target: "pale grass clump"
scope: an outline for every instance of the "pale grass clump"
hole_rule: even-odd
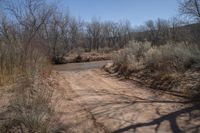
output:
[[[112,55],[115,64],[118,65],[124,64],[127,60],[127,58],[129,54],[127,51],[127,49],[123,49],[123,50],[118,51],[115,53],[114,53],[113,57]]]
[[[53,92],[53,88],[48,84],[46,80],[45,80],[40,77],[33,79],[24,78],[20,79],[20,83],[13,89],[14,93],[10,101],[10,104],[8,110],[10,110],[11,114],[10,113],[9,118],[1,128],[1,132],[5,132],[5,133],[9,132],[13,133],[17,131],[21,133],[31,132],[32,133],[48,133],[52,131],[54,126],[53,120],[54,110],[54,105],[52,101]]]

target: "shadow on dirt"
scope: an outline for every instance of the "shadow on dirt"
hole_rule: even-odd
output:
[[[115,131],[112,133],[120,133],[131,130],[132,128],[135,131],[139,128],[150,126],[156,125],[155,126],[155,132],[158,132],[159,130],[159,128],[162,122],[167,121],[170,123],[170,127],[172,132],[175,133],[189,132],[198,133],[200,132],[200,125],[197,125],[193,127],[189,127],[191,128],[184,130],[186,131],[181,130],[178,123],[177,122],[177,117],[181,116],[181,115],[186,113],[190,115],[190,117],[188,121],[189,124],[190,120],[195,119],[193,118],[197,119],[197,117],[200,118],[200,112],[199,114],[200,109],[200,105],[193,105],[192,107],[188,107],[171,113],[162,116],[149,122],[143,123],[139,123],[122,128]],[[194,115],[191,113],[194,111],[198,111],[198,114]]]
[[[115,121],[119,121],[118,128],[114,128],[116,129],[108,131],[113,133],[134,132],[136,133],[138,129],[149,128],[155,127],[154,129],[155,133],[164,131],[162,125],[164,121],[170,123],[164,127],[169,126],[169,132],[176,133],[182,133],[186,132],[199,133],[200,131],[200,104],[194,104],[194,102],[186,99],[178,100],[168,99],[164,100],[160,100],[158,95],[155,99],[132,96],[121,93],[116,92],[116,93],[105,91],[95,92],[92,91],[85,94],[86,97],[91,95],[102,96],[111,96],[117,100],[105,101],[97,101],[93,103],[87,104],[87,107],[91,112],[97,120],[100,119],[111,119]],[[134,116],[138,115],[137,117],[143,117],[143,114],[147,113],[149,108],[147,107],[147,112],[142,112],[142,107],[145,108],[146,106],[152,106],[151,111],[156,115],[151,118],[147,118],[145,122],[140,122],[134,121]],[[171,109],[166,110],[163,106],[170,106],[172,105],[177,105],[177,110],[173,112],[169,110]],[[130,112],[133,113],[130,117],[133,117],[132,121],[126,118],[123,119],[119,116],[130,114]],[[168,113],[160,113],[160,108],[162,108]],[[128,123],[131,125],[127,126],[127,124]],[[180,108],[178,107],[180,104]]]

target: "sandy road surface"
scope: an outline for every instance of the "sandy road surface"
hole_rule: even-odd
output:
[[[165,94],[162,92],[155,92],[150,89],[139,86],[129,81],[119,79],[106,73],[99,69],[97,69],[97,66],[101,67],[106,62],[101,62],[93,68],[90,63],[85,65],[84,67],[78,68],[84,64],[79,64],[56,66],[55,68],[59,73],[60,76],[58,77],[60,89],[56,93],[60,98],[57,109],[58,114],[57,117],[60,122],[58,132],[87,133],[113,133],[122,133],[120,132],[130,133],[134,132],[139,133],[152,133],[156,132],[161,133],[180,133],[185,132],[200,133],[200,106],[190,104],[183,98]]]

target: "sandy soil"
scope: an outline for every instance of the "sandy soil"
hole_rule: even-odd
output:
[[[109,132],[118,133],[124,132],[127,133],[131,132],[142,133],[152,133],[156,132],[161,133],[180,133],[185,132],[200,133],[200,106],[192,104],[184,98],[171,95],[172,94],[165,94],[160,91],[154,91],[150,89],[139,86],[132,82],[117,78],[113,75],[111,75],[97,68],[93,69],[85,65],[86,68],[81,67],[81,69],[71,69],[65,65],[61,66],[63,67],[57,66],[55,68],[58,72],[59,89],[56,90],[56,97],[59,97],[56,109],[57,114],[56,117],[59,122],[57,132],[80,133],[111,133]],[[72,68],[76,67],[73,64]],[[102,62],[99,67],[103,65]]]

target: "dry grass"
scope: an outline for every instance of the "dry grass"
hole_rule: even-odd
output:
[[[23,48],[20,43],[18,49],[12,48],[14,49],[10,49],[5,45],[0,51],[5,51],[0,54],[0,58],[2,59],[0,63],[0,84],[2,87],[8,84],[12,85],[12,91],[9,93],[12,93],[7,112],[5,112],[7,119],[0,122],[0,132],[5,133],[9,132],[10,133],[16,133],[14,132],[24,133],[28,132],[35,133],[49,133],[52,129],[52,123],[53,107],[51,99],[53,94],[53,90],[49,83],[48,78],[51,72],[51,66],[48,59],[42,52],[39,48],[33,48],[26,54],[24,53]]]
[[[21,133],[27,132],[36,133],[47,133],[51,132],[54,126],[53,125],[53,120],[52,120],[54,112],[54,106],[52,102],[53,89],[52,86],[53,86],[49,81],[45,80],[41,77],[33,78],[35,79],[25,78],[20,79],[20,83],[17,84],[17,86],[13,87],[13,92],[14,92],[12,97],[10,100],[10,104],[8,108],[9,111],[8,118],[2,125],[0,129],[2,133],[5,132],[5,133],[9,132],[14,133],[17,131]]]
[[[23,49],[18,49],[14,50],[9,48],[10,47],[5,46],[0,43],[0,45],[2,45],[0,49],[0,61],[1,59],[0,66],[0,85],[4,85],[10,83],[15,83],[18,77],[23,75],[28,76],[32,76],[39,73],[48,73],[51,71],[51,65],[50,65],[47,57],[45,56],[44,55],[41,50],[38,50],[38,48],[34,48],[27,54],[23,53]],[[20,44],[19,47],[21,47]]]

